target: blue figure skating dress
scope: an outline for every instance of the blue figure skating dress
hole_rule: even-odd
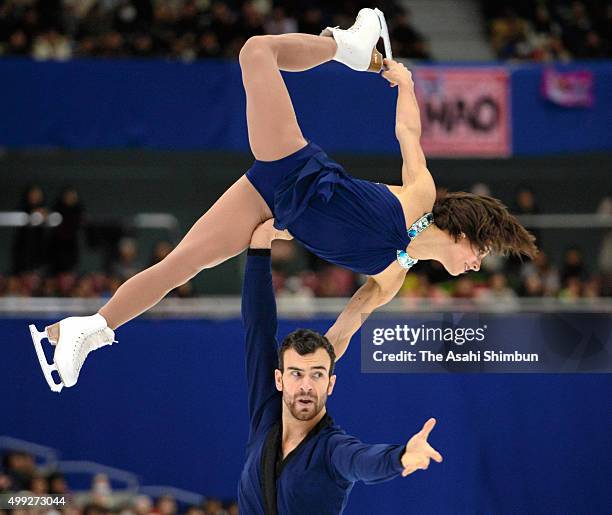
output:
[[[274,216],[276,229],[286,229],[306,248],[321,258],[359,273],[373,275],[380,273],[398,258],[398,251],[404,252],[410,241],[400,200],[385,185],[355,178],[349,175],[316,144],[309,144],[293,154],[279,160],[270,162],[256,161],[246,174],[249,180],[266,201]]]

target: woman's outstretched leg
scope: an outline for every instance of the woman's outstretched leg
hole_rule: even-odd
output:
[[[300,130],[290,97],[280,71],[304,71],[331,60],[336,53],[336,44],[333,38],[302,34],[286,34],[275,36],[256,36],[249,39],[240,51],[240,62],[244,87],[247,99],[247,122],[250,146],[255,158],[262,161],[274,161],[292,154],[307,144]]]
[[[124,283],[107,303],[100,309],[99,314],[103,316],[109,328],[114,329],[139,315],[156,304],[171,290],[185,283],[203,269],[213,267],[243,251],[247,246],[254,228],[263,221],[273,217],[266,203],[244,175],[226,191],[204,215],[196,222],[175,249],[161,262],[139,273]],[[56,342],[60,334],[59,323],[47,328],[51,339]]]
[[[273,216],[268,206],[246,177],[242,177],[228,189],[206,213],[196,222],[178,245],[164,260],[132,277],[121,286],[107,304],[98,311],[106,320],[110,328],[114,329],[142,313],[159,302],[168,292],[189,280],[204,268],[211,268],[240,253],[246,248],[255,226]]]
[[[46,332],[50,341],[57,344],[54,356],[54,363],[62,381],[62,386],[73,386],[77,381],[81,367],[89,352],[112,343],[114,339],[114,329],[137,316],[159,302],[169,291],[189,280],[201,270],[214,266],[239,253],[247,247],[254,229],[262,222],[273,216],[264,200],[244,175],[227,190],[207,212],[198,220],[179,244],[163,261],[139,273],[124,283],[98,313],[89,317],[71,317],[47,327]],[[50,371],[42,367],[49,386],[57,391],[62,387],[52,379]]]

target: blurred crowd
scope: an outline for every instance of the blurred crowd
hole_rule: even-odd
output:
[[[350,27],[359,8],[371,4],[363,1],[313,0],[283,1],[271,0],[236,1],[228,0],[6,0],[0,4],[0,54],[33,56],[37,60],[64,60],[73,57],[93,56],[112,57],[148,57],[157,56],[189,60],[216,57],[236,58],[242,45],[250,36],[296,32],[318,34],[327,26]],[[377,1],[378,7],[383,8],[388,18],[395,52],[399,57],[429,59],[426,41],[411,25],[408,13],[393,0]]]
[[[568,61],[572,59],[587,59],[610,58],[612,54],[611,40],[612,36],[612,2],[603,0],[481,0],[482,6],[488,25],[490,40],[498,58],[505,60],[524,60],[544,62],[553,61]]]
[[[122,283],[144,268],[158,263],[172,251],[174,246],[170,241],[162,240],[156,242],[148,259],[144,259],[140,254],[138,242],[125,220],[89,220],[86,216],[85,207],[76,189],[72,187],[64,188],[54,203],[48,205],[42,187],[30,184],[25,190],[17,209],[29,215],[29,224],[16,229],[13,241],[10,274],[0,276],[0,296],[80,297],[84,298],[111,297]],[[97,255],[99,263],[92,271],[81,273],[83,247]],[[193,295],[193,285],[189,282],[171,292],[169,296],[188,297]],[[61,214],[61,223],[53,225],[51,220]]]
[[[238,515],[238,506],[235,500],[223,501],[213,497],[206,498],[202,503],[194,505],[185,505],[177,501],[172,495],[166,494],[154,499],[147,495],[126,494],[119,492],[114,492],[111,482],[105,474],[95,474],[88,488],[73,491],[66,476],[58,470],[47,471],[37,465],[34,457],[26,451],[8,451],[2,457],[0,468],[0,495],[12,493],[18,496],[42,496],[49,495],[60,496],[65,502],[52,508],[38,509],[23,509],[15,508],[10,511],[11,515],[49,514],[61,515],[113,515]],[[0,515],[8,515],[9,511],[0,509]]]
[[[374,5],[384,10],[388,19],[393,49],[397,57],[427,60],[431,59],[427,41],[411,23],[409,10],[397,0],[362,1],[338,0],[247,0],[6,0],[0,3],[0,55],[20,55],[42,60],[62,60],[78,57],[96,56],[105,57],[165,57],[190,61],[205,58],[236,58],[242,45],[250,36],[296,32],[318,34],[326,26],[350,27],[359,8]],[[612,3],[607,0],[480,0],[492,45],[499,59],[545,61],[579,59],[609,58],[611,54]]]
[[[144,260],[140,254],[138,240],[122,225],[96,222],[86,217],[84,206],[77,191],[71,187],[65,188],[50,209],[47,205],[43,191],[37,184],[25,189],[19,209],[30,216],[31,224],[16,229],[13,242],[11,274],[0,277],[0,296],[82,297],[80,298],[110,297],[123,282],[143,269],[164,259],[174,249],[171,242],[163,240],[156,242],[149,258]],[[552,259],[543,249],[533,261],[493,256],[485,258],[480,271],[453,278],[435,261],[420,262],[407,276],[399,296],[439,300],[456,298],[483,300],[502,299],[509,300],[521,297],[548,297],[565,299],[590,298],[612,295],[612,231],[607,231],[598,248],[591,251],[597,254],[595,267],[586,265],[583,250],[577,245],[568,246],[560,258]],[[276,241],[273,246],[273,281],[277,295],[303,298],[351,296],[365,280],[363,276],[325,262],[305,250],[296,241]],[[540,214],[536,194],[529,186],[520,186],[510,210],[518,215]],[[81,249],[84,245],[99,256],[100,267],[82,274]],[[171,292],[171,296],[183,298],[210,292],[195,292],[190,282]],[[596,210],[601,214],[612,214],[612,197],[605,197]],[[50,213],[58,213],[62,216],[60,224],[49,228],[44,222],[54,215]],[[471,190],[476,193],[492,194],[486,184],[475,184]],[[533,230],[541,249],[546,236],[539,231]]]

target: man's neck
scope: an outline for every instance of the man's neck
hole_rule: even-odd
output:
[[[283,405],[282,418],[282,428],[283,432],[282,437],[283,450],[285,450],[285,444],[296,444],[292,447],[295,448],[322,419],[326,414],[326,409],[325,407],[312,419],[304,421],[296,419],[285,405]]]

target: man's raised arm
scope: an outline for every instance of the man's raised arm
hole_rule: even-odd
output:
[[[242,316],[245,332],[245,347],[247,381],[249,390],[248,401],[251,436],[259,429],[278,419],[280,415],[280,403],[276,402],[278,394],[274,381],[274,371],[278,363],[276,334],[277,328],[277,318],[276,305],[272,283],[270,250],[272,239],[278,237],[278,232],[272,226],[271,222],[263,223],[254,231],[248,251],[242,293]]]

